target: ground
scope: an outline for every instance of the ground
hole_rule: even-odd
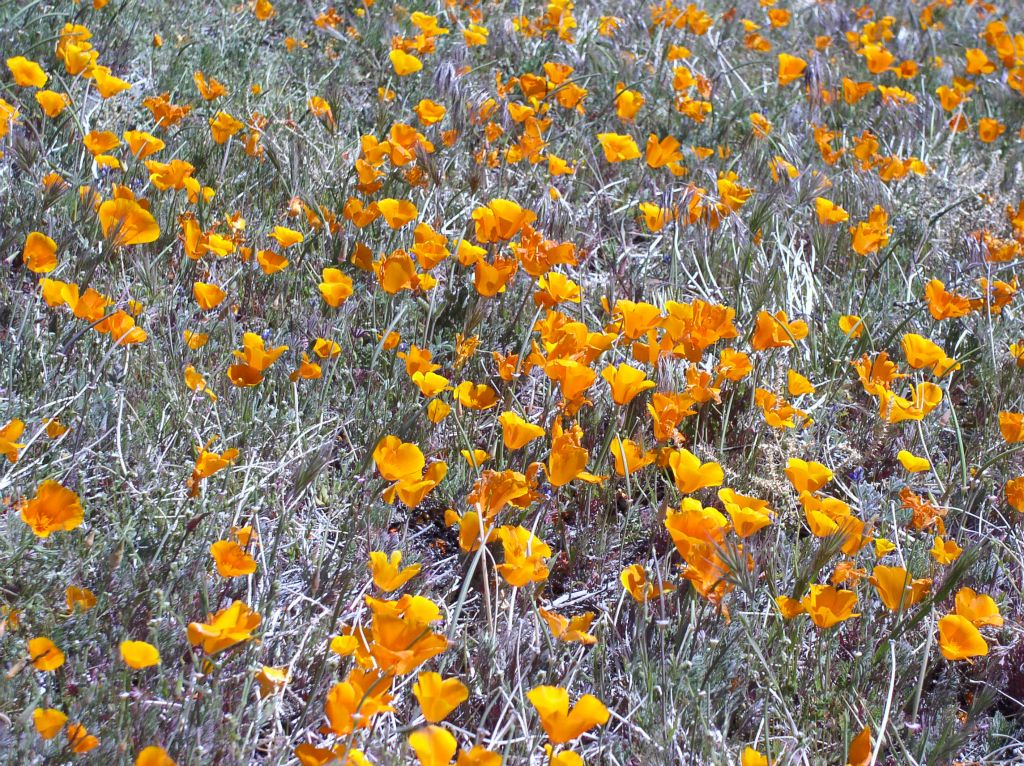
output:
[[[0,763],[205,764],[741,764],[1010,764],[1024,760],[1024,642],[1020,625],[1024,563],[1024,329],[1016,270],[1024,254],[1024,13],[1016,2],[753,2],[344,2],[38,1],[0,8],[0,533]]]

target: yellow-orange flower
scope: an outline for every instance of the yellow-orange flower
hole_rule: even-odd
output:
[[[252,638],[252,632],[261,624],[261,616],[242,602],[236,600],[228,607],[210,615],[207,623],[192,622],[188,626],[187,635],[189,643],[193,646],[201,646],[206,654],[213,655]]]
[[[47,479],[38,485],[35,495],[30,499],[22,501],[20,515],[22,520],[31,527],[34,534],[44,539],[54,532],[73,530],[83,522],[84,514],[79,495],[55,481]]]

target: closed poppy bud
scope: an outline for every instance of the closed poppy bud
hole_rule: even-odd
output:
[[[126,641],[121,642],[119,649],[122,658],[127,665],[134,669],[142,669],[156,665],[160,663],[160,655],[155,646],[143,641]]]

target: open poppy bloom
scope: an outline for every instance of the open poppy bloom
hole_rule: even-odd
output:
[[[547,561],[552,555],[552,548],[523,526],[514,527],[502,527],[497,530],[497,537],[503,545],[505,557],[504,563],[497,566],[498,571],[509,584],[515,587],[522,587],[531,582],[541,582],[547,579],[549,571]]]
[[[25,444],[21,444],[16,441],[22,436],[25,426],[24,422],[18,419],[13,419],[0,428],[0,455],[3,455],[11,463],[17,462],[20,450],[24,448]]]
[[[415,56],[400,50],[395,49],[390,52],[389,57],[395,72],[399,76],[407,76],[415,73],[421,70],[423,66],[422,62]]]
[[[874,567],[869,581],[875,588],[884,605],[891,611],[907,610],[926,596],[931,588],[931,579],[913,579],[905,568],[878,565]]]
[[[456,738],[442,727],[431,725],[417,730],[411,733],[408,738],[409,745],[413,750],[420,766],[449,766],[458,748]]]
[[[681,448],[671,452],[668,460],[678,491],[683,494],[690,494],[704,487],[721,485],[724,480],[724,474],[720,465],[714,462],[702,463],[698,457],[688,450]]]
[[[561,744],[577,738],[596,726],[602,725],[608,721],[610,715],[606,707],[594,695],[584,694],[570,710],[568,690],[552,686],[537,686],[528,692],[527,697],[539,714],[542,726],[552,743]]]
[[[803,598],[801,602],[814,623],[818,628],[825,629],[844,621],[861,615],[853,612],[858,600],[856,593],[846,590],[839,590],[832,586],[818,584],[809,586],[809,594]]]
[[[944,658],[951,661],[962,660],[969,660],[974,657],[988,655],[988,645],[975,625],[967,618],[958,614],[952,614],[942,617],[938,622],[938,639],[940,650]]]
[[[135,766],[178,766],[175,762],[162,747],[153,745],[143,748],[139,753],[135,762]]]
[[[789,458],[785,473],[796,491],[800,493],[807,491],[813,493],[820,489],[833,478],[832,472],[823,464],[813,461],[807,461],[797,458]]]
[[[143,641],[133,641],[127,640],[121,642],[119,646],[120,655],[124,662],[133,669],[142,669],[160,664],[160,653],[153,645]]]
[[[49,708],[35,708],[33,711],[33,724],[40,736],[45,740],[50,740],[57,736],[63,728],[68,719],[67,715],[60,710]]]
[[[641,445],[629,439],[622,439],[616,436],[611,445],[611,450],[615,465],[615,471],[620,477],[635,473],[656,461],[656,454],[652,452],[646,452]]]
[[[31,499],[22,499],[20,517],[32,530],[37,537],[44,539],[54,532],[72,530],[83,524],[84,512],[78,495],[55,481],[47,479],[40,483]]]
[[[210,545],[210,552],[215,562],[217,571],[220,576],[229,578],[243,576],[255,573],[257,566],[255,559],[237,542],[228,540],[220,540]]]
[[[546,432],[542,427],[529,423],[516,413],[512,412],[503,412],[498,419],[502,427],[503,441],[506,447],[511,450],[521,449],[532,441],[543,436]]]
[[[62,666],[65,661],[65,654],[47,637],[37,637],[30,639],[27,643],[28,656],[31,663],[37,670],[44,672],[53,672]]]
[[[594,612],[588,612],[568,618],[554,612],[539,607],[538,612],[547,624],[553,636],[557,639],[570,643],[579,643],[585,645],[591,645],[597,642],[597,638],[588,632],[596,616]]]
[[[193,646],[201,646],[206,654],[211,655],[221,652],[238,644],[252,639],[252,632],[261,624],[261,616],[241,601],[234,601],[230,606],[210,615],[207,623],[189,622],[187,633],[189,643]]]
[[[469,692],[466,686],[457,678],[451,678],[443,679],[439,674],[430,672],[419,673],[417,681],[413,688],[413,693],[420,705],[421,710],[428,723],[438,723],[444,720],[455,708],[468,699]]]
[[[740,538],[748,537],[772,523],[772,511],[768,507],[767,501],[739,494],[731,489],[726,488],[718,491],[718,495],[731,519],[733,528]]]
[[[624,588],[637,602],[642,603],[658,598],[664,594],[675,590],[675,585],[669,583],[661,584],[656,584],[650,581],[644,566],[638,563],[625,567],[620,574],[620,580]]]
[[[990,596],[977,593],[969,587],[963,587],[957,593],[955,599],[955,613],[967,619],[976,627],[990,626],[995,627],[1002,627],[1004,623],[997,604]]]
[[[160,229],[151,213],[134,199],[116,198],[102,203],[99,207],[98,214],[103,234],[116,246],[138,245],[153,242],[160,236]]]
[[[341,737],[348,736],[355,730],[371,727],[373,717],[394,710],[390,703],[394,697],[390,693],[393,677],[379,672],[353,668],[344,681],[335,684],[328,692],[324,705],[324,710],[331,734]]]
[[[642,392],[656,386],[655,382],[647,379],[646,375],[643,371],[624,363],[617,366],[607,366],[600,375],[610,384],[612,398],[615,403],[624,407]]]
[[[26,239],[23,249],[23,260],[28,269],[34,273],[49,273],[57,267],[57,246],[55,241],[40,232],[31,232]]]
[[[795,347],[796,342],[807,336],[809,326],[802,320],[796,320],[790,321],[785,311],[779,311],[773,315],[765,311],[760,311],[757,316],[754,334],[751,340],[752,347],[758,351],[773,348]]]
[[[807,62],[800,57],[785,53],[780,53],[778,56],[778,68],[777,79],[779,86],[785,86],[803,76],[807,66]]]
[[[421,568],[420,563],[401,568],[402,551],[395,551],[389,556],[379,551],[372,551],[370,555],[369,567],[375,584],[385,592],[389,592],[399,589],[420,572]]]
[[[488,243],[510,240],[522,232],[524,228],[536,220],[536,214],[509,199],[493,199],[485,206],[476,208],[471,215],[475,228],[475,239],[481,243]]]

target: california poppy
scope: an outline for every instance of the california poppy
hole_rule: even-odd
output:
[[[594,727],[605,724],[610,716],[606,707],[594,695],[584,694],[570,710],[568,693],[566,689],[552,686],[536,686],[527,693],[527,697],[540,716],[541,724],[553,744],[561,744],[577,738]]]

